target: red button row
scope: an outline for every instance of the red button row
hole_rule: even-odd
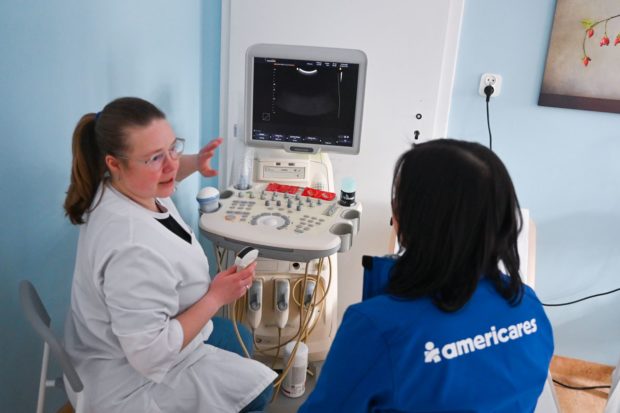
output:
[[[303,196],[329,201],[335,199],[336,195],[335,193],[320,190],[308,187],[305,187],[301,195]],[[266,188],[266,191],[276,192],[283,193],[291,194],[295,194],[299,191],[300,187],[291,185],[285,185],[274,183],[269,183]]]

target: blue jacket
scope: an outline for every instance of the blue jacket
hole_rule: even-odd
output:
[[[384,294],[348,307],[319,377],[316,388],[299,410],[303,413],[314,412],[328,413],[381,412],[532,412],[543,388],[554,347],[551,326],[533,290],[526,286],[522,302],[517,306],[512,306],[500,296],[488,280],[482,279],[469,302],[457,312],[447,313],[440,310],[427,298],[412,300],[398,299]]]

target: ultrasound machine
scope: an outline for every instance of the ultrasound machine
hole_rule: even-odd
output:
[[[245,127],[245,145],[253,150],[248,175],[242,173],[219,196],[219,207],[200,216],[200,232],[214,244],[220,269],[233,263],[235,254],[249,246],[259,250],[255,278],[247,294],[225,309],[226,316],[250,328],[254,336],[255,358],[271,365],[284,367],[282,357],[284,345],[303,342],[307,346],[309,362],[324,360],[335,335],[337,326],[337,289],[338,283],[337,254],[349,251],[360,227],[362,205],[349,193],[336,192],[329,152],[355,155],[359,153],[367,56],[359,50],[262,44],[249,47],[246,54]]]

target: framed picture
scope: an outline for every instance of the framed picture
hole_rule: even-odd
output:
[[[543,79],[538,104],[544,106],[579,109],[596,111],[620,113],[620,84],[618,80],[620,64],[620,2],[609,0],[557,0],[553,24]]]

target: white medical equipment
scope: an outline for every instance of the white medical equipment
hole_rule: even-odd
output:
[[[220,193],[219,206],[215,211],[200,214],[200,230],[216,247],[219,264],[233,264],[227,254],[249,246],[259,250],[255,279],[245,296],[228,309],[228,316],[249,326],[253,332],[257,359],[281,364],[284,345],[292,343],[286,364],[289,368],[301,343],[307,345],[308,361],[324,360],[336,332],[337,314],[337,253],[349,250],[359,229],[362,207],[359,202],[344,206],[340,203],[335,190],[332,165],[326,152],[357,154],[359,149],[366,66],[366,55],[357,50],[259,44],[249,48],[246,55],[245,144],[255,148],[252,167],[244,165],[233,170],[251,170],[252,177],[240,172],[234,184]]]
[[[283,393],[289,397],[294,398],[301,397],[305,391],[305,382],[306,372],[308,365],[308,348],[304,343],[300,343],[298,348],[294,355],[293,352],[295,343],[290,342],[284,348],[284,360],[286,363],[291,362],[291,366],[290,373],[283,379],[282,388]],[[294,360],[290,360],[292,356]]]
[[[199,205],[200,211],[206,213],[215,211],[218,207],[219,197],[219,192],[216,188],[212,187],[205,187],[199,191],[196,199]]]
[[[250,247],[246,247],[237,253],[234,264],[239,268],[244,269],[255,261],[258,257],[258,250],[254,248]]]

